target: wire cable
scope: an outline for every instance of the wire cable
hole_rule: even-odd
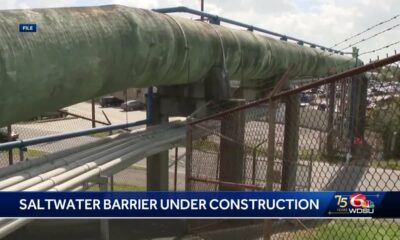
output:
[[[348,46],[341,49],[339,50],[342,51],[346,49],[354,46],[360,43],[367,41],[380,35],[387,32],[392,30],[400,26],[400,23],[397,24],[392,26],[384,30],[374,34],[366,38],[364,38],[349,45]]]
[[[392,46],[396,45],[400,43],[400,41],[395,41],[397,42],[394,42],[385,46],[372,50],[360,53],[359,56],[367,54],[374,53],[381,50],[386,49]]]
[[[378,23],[370,27],[369,27],[363,31],[353,35],[335,44],[331,47],[329,48],[334,48],[344,43],[361,35],[377,27],[394,20],[398,18],[400,15],[400,14],[398,14],[393,17],[384,21]]]

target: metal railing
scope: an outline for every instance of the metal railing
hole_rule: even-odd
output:
[[[340,54],[350,54],[348,53],[337,50],[314,43],[293,37],[286,35],[278,33],[265,29],[254,26],[230,19],[204,12],[189,8],[181,6],[180,7],[162,8],[152,10],[161,13],[187,13],[199,16],[208,18],[211,24],[220,24],[220,22],[224,22],[233,25],[245,28],[250,31],[255,31],[277,37],[284,41],[291,40],[296,42],[301,45],[306,44],[313,48],[319,47],[322,50],[326,50],[329,52]]]
[[[147,124],[148,120],[140,120],[142,121],[130,122],[131,123],[118,124],[88,129],[78,131],[59,134],[40,137],[22,140],[23,139],[0,144],[0,151],[3,151],[15,148],[24,148],[33,145],[63,140],[97,133],[107,132],[120,129],[124,129],[138,126]]]

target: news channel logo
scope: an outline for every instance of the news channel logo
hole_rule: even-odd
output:
[[[19,32],[29,33],[30,32],[36,32],[37,30],[37,24],[19,24]]]
[[[371,215],[373,214],[375,209],[375,205],[371,198],[376,197],[380,197],[376,195],[368,195],[361,193],[354,193],[350,195],[339,194],[335,195],[336,205],[336,211],[330,212],[330,214],[356,215]]]

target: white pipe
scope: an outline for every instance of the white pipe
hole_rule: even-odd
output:
[[[3,177],[0,181],[0,190],[14,184],[16,184],[29,178],[37,175],[42,172],[62,166],[68,163],[79,159],[83,157],[90,156],[95,152],[100,151],[101,149],[116,145],[125,140],[125,138],[110,142],[103,145],[98,145],[93,148],[90,148],[62,158],[57,159],[51,162],[49,162],[39,165],[32,169],[28,169],[22,172],[18,172],[11,176]]]
[[[0,183],[0,187],[2,187],[8,183],[8,187],[3,189],[5,191],[15,191],[22,190],[31,186],[37,184],[46,180],[51,177],[56,176],[69,170],[98,158],[106,157],[114,152],[114,151],[123,150],[128,146],[139,140],[135,139],[122,139],[123,143],[117,142],[114,146],[110,145],[92,149],[84,154],[82,154],[78,157],[69,157],[62,159],[56,164],[49,163],[44,165],[41,167],[25,173],[24,175],[20,175],[12,179],[13,185],[10,184],[10,180]],[[14,182],[18,180],[23,180],[16,183]],[[78,160],[80,156],[82,159]],[[71,160],[76,159],[75,162]],[[29,176],[33,176],[30,179]],[[39,173],[43,173],[39,175]]]
[[[168,149],[173,146],[172,142],[176,142],[182,137],[176,136],[174,138],[164,141],[162,145],[158,146],[152,146],[151,150],[144,151],[140,150],[130,153],[119,158],[115,159],[82,174],[77,177],[67,181],[54,187],[49,190],[52,191],[64,191],[64,189],[69,189],[96,176],[99,176],[103,172],[113,168],[122,163],[126,161],[138,161],[147,156],[155,154],[164,150]]]
[[[0,178],[2,178],[23,170],[28,169],[53,160],[64,157],[73,153],[83,151],[101,144],[104,144],[113,140],[118,140],[129,135],[137,134],[138,132],[142,132],[146,128],[139,128],[141,129],[136,129],[128,133],[115,134],[95,141],[90,143],[84,144],[83,145],[61,151],[36,158],[31,161],[26,161],[18,162],[10,166],[4,168],[0,168]]]
[[[52,177],[42,182],[31,187],[26,189],[28,191],[41,191],[47,189],[51,187],[59,184],[78,175],[83,174],[88,171],[95,168],[100,165],[106,162],[119,157],[120,156],[124,157],[128,155],[133,156],[144,149],[151,149],[155,141],[152,139],[142,141],[126,149],[121,150],[113,153],[109,155],[98,159],[92,162],[86,163],[85,165],[77,167],[54,177]],[[176,136],[172,137],[164,132],[162,138],[166,143],[177,137]],[[159,143],[161,139],[158,137],[156,143]],[[172,135],[176,134],[174,130]]]
[[[28,223],[32,221],[32,219],[21,219],[23,218],[14,220],[7,224],[0,227],[0,239],[3,238],[9,234],[15,231]]]
[[[90,148],[97,144],[102,144],[111,141],[113,138],[106,137],[108,138],[101,139],[98,141],[93,142],[73,148],[72,148],[51,154],[50,154],[36,158],[34,160],[18,162],[14,164],[0,169],[0,177],[2,178],[11,174],[33,167],[58,158],[64,157],[71,154],[72,153],[85,150],[86,149]]]
[[[30,169],[24,172],[17,172],[16,174],[0,179],[0,189],[3,189],[9,187],[8,191],[12,191],[21,190],[25,187],[28,187],[35,183],[35,181],[43,182],[45,178],[41,180],[39,180],[45,176],[37,176],[38,174],[50,171],[55,174],[64,172],[62,167],[67,164],[71,164],[79,159],[84,158],[81,162],[87,162],[91,160],[85,157],[94,158],[93,153],[102,156],[98,153],[101,151],[105,152],[110,151],[110,147],[112,147],[125,141],[136,141],[135,137],[144,131],[136,132],[128,135],[123,138],[116,138],[115,141],[110,142],[103,145],[96,144],[94,148],[84,150],[84,151],[59,159],[37,166],[37,168]],[[154,128],[150,131],[146,131],[147,135],[154,134],[161,130]],[[21,185],[15,186],[10,185],[21,183]],[[35,180],[29,181],[30,178],[35,178]],[[49,176],[53,176],[50,172]],[[138,137],[137,141],[141,140]],[[58,167],[58,169],[54,169]]]
[[[86,184],[88,185],[83,184],[74,188],[73,188],[68,191],[84,191],[97,184],[91,182],[91,183]]]
[[[144,141],[144,144],[148,144],[144,148],[125,154],[118,158],[105,163],[90,170],[76,177],[68,179],[59,179],[62,184],[57,185],[53,183],[53,188],[49,189],[52,191],[64,191],[75,187],[81,183],[82,184],[86,181],[95,176],[105,171],[113,170],[113,168],[117,169],[118,165],[122,164],[126,164],[127,161],[136,161],[146,156],[151,155],[169,148],[174,145],[178,142],[185,137],[185,133],[184,129],[172,128],[172,137],[168,136],[169,131],[161,132],[163,136],[156,140],[158,141],[153,141],[150,138],[148,141]],[[10,222],[0,227],[0,238],[2,238],[21,227],[32,220],[28,219],[18,219]],[[9,221],[9,219],[2,219],[0,222]],[[74,174],[65,174],[64,177],[67,177]],[[49,181],[53,181],[52,177]],[[47,190],[45,189],[37,189],[40,190]],[[95,160],[94,164],[97,164]],[[140,146],[141,144],[137,144]]]

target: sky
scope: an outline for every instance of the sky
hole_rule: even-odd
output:
[[[400,0],[283,0],[279,1],[273,0],[205,0],[205,11],[211,13],[284,34],[329,47],[355,34],[363,31],[371,26],[400,14]],[[90,6],[115,4],[148,9],[179,6],[184,6],[196,9],[200,9],[200,0],[0,0],[0,9],[41,8],[79,6]],[[356,45],[361,53],[382,47],[400,40],[400,15],[399,17],[337,47],[337,49],[342,49],[353,43],[395,26],[393,29],[369,40]],[[363,60],[375,59],[385,57],[387,53],[393,56],[395,49],[400,50],[400,43],[376,53],[363,55]],[[351,51],[350,48],[344,51]]]

